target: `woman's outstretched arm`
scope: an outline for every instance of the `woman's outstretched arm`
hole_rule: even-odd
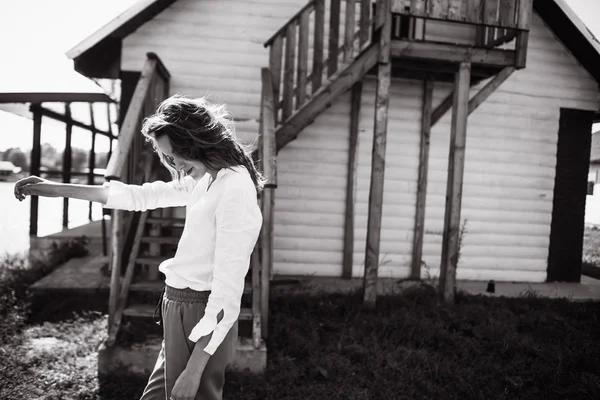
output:
[[[106,204],[108,198],[109,188],[102,186],[86,185],[59,183],[40,178],[36,176],[31,176],[20,180],[15,184],[14,191],[15,196],[19,201],[23,201],[25,197],[33,195],[47,197],[64,197],[96,202]]]

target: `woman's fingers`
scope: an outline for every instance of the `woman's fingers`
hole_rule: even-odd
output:
[[[24,193],[23,190],[25,186],[40,183],[38,182],[43,182],[44,180],[36,176],[29,176],[31,177],[24,178],[16,182],[14,189],[14,194],[17,199],[21,201],[25,198],[25,194],[31,194],[29,193]]]

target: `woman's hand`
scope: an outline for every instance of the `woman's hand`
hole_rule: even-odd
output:
[[[180,375],[177,380],[172,390],[170,400],[191,400],[195,399],[199,388],[202,374],[204,368],[202,366],[201,370],[195,369],[191,370],[186,368]]]
[[[19,201],[23,201],[25,197],[34,195],[48,197],[61,197],[59,189],[61,184],[37,177],[38,176],[29,176],[31,177],[24,178],[15,183],[14,194]]]

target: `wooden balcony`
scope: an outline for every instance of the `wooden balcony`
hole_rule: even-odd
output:
[[[391,42],[392,72],[393,76],[420,79],[429,76],[441,81],[453,81],[457,63],[468,61],[472,66],[472,80],[478,81],[494,75],[508,65],[523,69],[525,65],[528,37],[532,12],[532,0],[392,0],[392,25]]]

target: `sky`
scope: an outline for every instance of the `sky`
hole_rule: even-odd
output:
[[[137,1],[134,0],[3,0],[3,10],[0,14],[0,38],[12,38],[0,41],[0,52],[3,56],[2,61],[3,78],[0,77],[0,89],[9,82],[27,82],[33,74],[46,74],[50,77],[68,73],[77,74],[73,69],[72,62],[65,56],[65,52],[77,44]],[[0,150],[12,147],[31,148],[32,121],[0,110]],[[566,0],[592,32],[600,39],[600,0]],[[64,124],[47,122],[45,118],[42,133],[42,142],[48,142],[58,148],[64,148]],[[89,132],[80,130],[73,130],[73,146],[85,148],[90,147],[91,139]],[[108,139],[98,139],[98,151],[106,151],[108,147]],[[76,115],[84,120],[89,118],[85,109]],[[594,127],[600,129],[600,123]]]

